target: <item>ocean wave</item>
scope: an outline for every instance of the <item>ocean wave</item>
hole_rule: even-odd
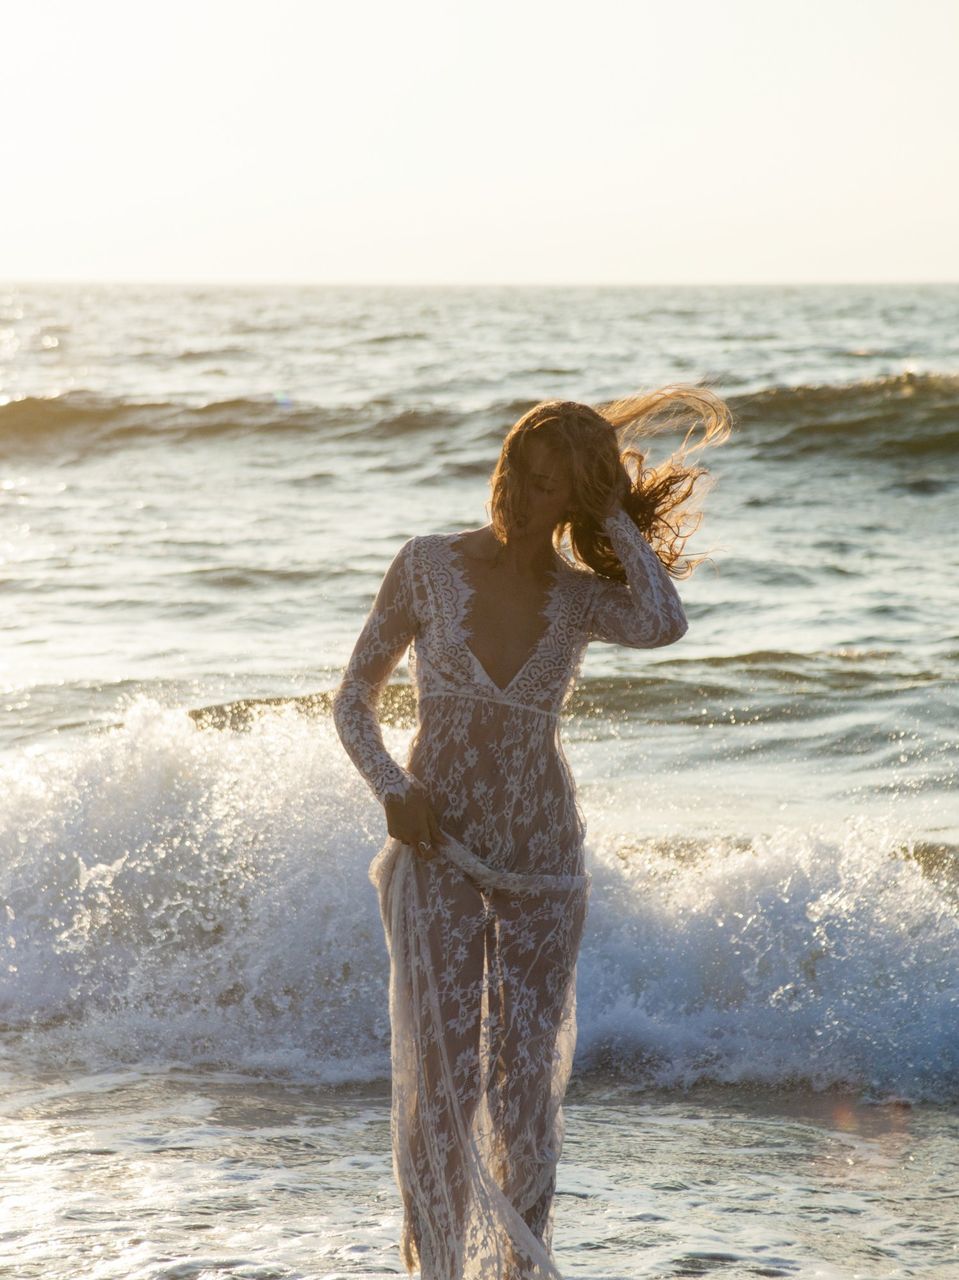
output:
[[[173,444],[242,435],[329,433],[352,427],[356,415],[344,410],[281,402],[272,397],[224,400],[196,406],[167,401],[133,401],[80,390],[53,397],[28,397],[0,406],[0,452],[17,453],[68,451],[78,461],[94,453],[146,445]]]
[[[844,384],[769,388],[749,395],[730,397],[740,439],[763,458],[802,459],[821,452],[862,461],[927,462],[959,456],[959,375],[904,373]]]
[[[384,835],[381,811],[345,759],[332,731],[282,709],[260,719],[247,735],[204,734],[187,715],[141,698],[114,732],[56,747],[7,770],[0,793],[0,893],[6,908],[0,943],[0,1019],[22,1053],[90,1068],[169,1061],[320,1080],[386,1078],[389,1062],[388,963],[376,901],[365,872]],[[618,836],[610,829],[599,828],[588,850],[592,882],[590,916],[579,965],[579,1072],[613,1071],[638,1083],[680,1088],[701,1080],[824,1088],[839,1085],[918,1100],[959,1100],[959,903],[956,849],[917,844],[890,823],[858,819],[837,831],[778,829],[757,839]]]
[[[498,442],[505,431],[534,401],[511,398],[466,411],[440,406],[402,404],[388,399],[374,399],[352,406],[323,407],[271,396],[229,399],[198,406],[168,400],[136,401],[79,390],[52,397],[30,397],[0,405],[0,450],[49,450],[61,444],[83,457],[86,452],[156,443],[213,440],[221,436],[291,433],[349,440],[354,437],[386,441],[424,435],[445,443],[458,436],[475,444]],[[771,388],[728,398],[737,423],[732,446],[751,451],[757,458],[802,459],[821,451],[862,461],[931,462],[959,455],[959,375],[907,373],[846,384]],[[896,478],[916,493],[939,492],[946,478]]]
[[[422,331],[401,331],[397,332],[378,334],[366,337],[357,337],[350,345],[385,345],[396,343],[430,340],[433,335]]]
[[[0,454],[64,451],[79,461],[94,453],[146,445],[215,441],[221,437],[314,436],[327,439],[395,439],[427,433],[446,434],[473,416],[442,408],[409,408],[382,402],[362,406],[329,408],[272,397],[236,398],[197,406],[169,401],[132,401],[80,390],[53,397],[30,397],[0,405]]]

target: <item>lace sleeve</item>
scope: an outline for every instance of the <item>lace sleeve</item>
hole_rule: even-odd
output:
[[[412,538],[400,549],[386,573],[333,699],[333,716],[336,729],[345,749],[381,804],[391,797],[403,797],[415,783],[413,776],[398,765],[385,749],[378,718],[379,698],[390,675],[404,654],[417,630],[411,583]]]
[[[589,639],[641,648],[649,648],[667,645],[680,639],[689,627],[679,596],[665,568],[652,548],[624,509],[619,508],[605,520],[605,528],[615,552],[627,574],[628,585],[599,577],[595,580],[589,633]]]

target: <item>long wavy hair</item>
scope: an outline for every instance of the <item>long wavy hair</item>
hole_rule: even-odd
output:
[[[499,542],[504,545],[524,503],[529,474],[528,446],[535,439],[555,451],[566,465],[572,494],[569,512],[553,531],[553,544],[558,550],[567,532],[574,557],[604,577],[623,581],[627,578],[603,526],[603,516],[615,492],[622,490],[622,505],[674,578],[687,577],[707,556],[686,556],[685,543],[701,522],[703,514],[687,505],[698,485],[697,499],[711,482],[705,467],[687,464],[688,457],[703,447],[722,444],[730,434],[733,416],[723,400],[705,387],[671,384],[657,390],[593,406],[570,401],[546,400],[529,409],[508,431],[491,479],[490,524]],[[683,440],[665,461],[648,467],[645,454],[633,442],[665,431],[684,432]],[[702,427],[702,439],[690,445],[690,439]]]

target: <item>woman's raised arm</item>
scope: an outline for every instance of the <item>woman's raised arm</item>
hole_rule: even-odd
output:
[[[596,577],[589,629],[589,639],[641,648],[651,648],[670,644],[681,638],[688,628],[688,621],[679,596],[667,571],[652,548],[624,509],[619,506],[603,523],[615,552],[627,575],[629,585]]]
[[[333,717],[337,731],[345,749],[380,803],[385,803],[387,798],[403,798],[416,783],[412,775],[398,765],[384,747],[378,716],[380,695],[392,672],[406,651],[417,630],[411,580],[412,538],[401,547],[384,577],[370,612],[359,635],[342,680],[333,698]]]

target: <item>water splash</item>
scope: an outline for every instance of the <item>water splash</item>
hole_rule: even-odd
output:
[[[94,1070],[117,1064],[185,1063],[310,1080],[376,1079],[388,1073],[387,956],[367,865],[385,836],[381,812],[344,756],[328,721],[300,714],[294,705],[266,706],[239,731],[202,729],[187,712],[140,697],[115,729],[7,757],[0,780],[0,893],[6,911],[0,944],[0,1009],[7,1052]],[[851,1086],[875,1094],[944,1101],[959,1097],[959,904],[953,867],[927,865],[889,820],[850,819],[839,831],[779,829],[757,838],[636,840],[617,830],[615,803],[591,817],[593,892],[579,971],[579,1072],[613,1070],[639,1084],[685,1086],[698,1080]],[[409,729],[386,727],[387,742],[400,753]]]

